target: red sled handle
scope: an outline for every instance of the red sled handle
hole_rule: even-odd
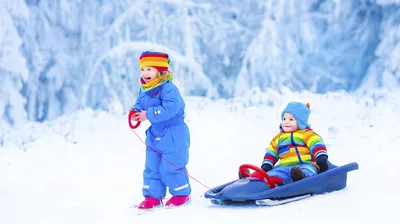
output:
[[[136,121],[138,122],[134,125],[133,126],[132,121],[133,115],[138,111],[134,110],[130,110],[129,113],[128,118],[128,122],[129,126],[131,129],[135,129],[139,127],[141,123],[140,121]]]
[[[276,184],[281,185],[282,185],[282,182],[280,178],[278,178],[270,177],[265,171],[258,167],[250,164],[244,164],[239,167],[239,171],[243,176],[244,177],[252,177],[256,178],[260,180],[266,184],[272,189],[276,187]],[[254,173],[249,173],[249,170],[254,170]]]

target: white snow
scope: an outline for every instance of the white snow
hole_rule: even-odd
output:
[[[360,169],[349,173],[347,189],[275,207],[222,207],[213,205],[202,196],[208,189],[192,179],[192,202],[189,206],[173,209],[164,209],[138,216],[133,206],[141,202],[142,173],[144,166],[144,145],[128,127],[126,116],[117,109],[110,113],[89,110],[85,110],[44,123],[28,123],[0,133],[0,224],[46,224],[131,223],[282,223],[383,223],[396,218],[396,204],[399,200],[396,177],[400,140],[398,120],[400,92],[379,92],[363,98],[343,93],[316,95],[303,92],[282,95],[251,96],[261,101],[248,106],[249,99],[211,101],[203,98],[186,97],[187,109],[187,123],[191,132],[190,161],[188,167],[190,175],[209,187],[214,187],[236,178],[238,166],[245,163],[260,165],[267,146],[278,128],[281,111],[290,100],[298,100],[311,103],[312,112],[309,123],[323,138],[327,145],[331,162],[337,165],[358,161]],[[146,122],[135,131],[144,140],[144,131],[150,125]]]

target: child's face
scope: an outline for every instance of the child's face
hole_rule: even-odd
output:
[[[153,80],[157,77],[158,71],[156,68],[152,67],[143,67],[141,70],[141,76],[143,80],[147,83]]]
[[[293,132],[297,130],[298,130],[298,126],[297,122],[295,118],[292,114],[288,113],[285,113],[283,117],[282,126],[283,131],[286,132]]]

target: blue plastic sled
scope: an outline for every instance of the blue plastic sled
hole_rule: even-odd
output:
[[[249,177],[233,181],[211,189],[205,193],[205,198],[211,199],[212,204],[226,205],[229,204],[245,204],[250,203],[260,205],[272,206],[302,199],[309,196],[340,190],[346,187],[347,179],[347,172],[359,169],[358,168],[358,164],[355,162],[341,166],[336,166],[328,161],[330,169],[327,171],[296,182],[287,183],[281,186],[276,185],[276,187],[272,189],[266,184],[258,179],[251,177]]]

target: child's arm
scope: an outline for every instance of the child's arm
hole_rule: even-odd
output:
[[[322,155],[326,155],[327,157],[327,152],[326,147],[321,137],[312,130],[306,132],[304,139],[305,144],[306,144],[314,158],[317,158]]]
[[[310,150],[310,152],[316,160],[317,164],[320,168],[320,171],[323,172],[329,169],[327,162],[328,156],[327,150],[325,145],[322,139],[318,134],[313,131],[307,131],[305,135],[305,137],[304,141],[307,146]]]
[[[266,167],[264,168],[268,170],[272,169],[275,164],[279,159],[277,148],[280,133],[278,133],[272,140],[266,150],[266,155],[265,153],[264,159],[262,163],[262,167]],[[266,171],[265,169],[264,171]]]
[[[173,87],[167,90],[163,95],[160,106],[152,107],[148,108],[146,114],[147,118],[151,123],[155,123],[165,121],[175,116],[179,111],[181,109],[184,107],[184,103],[179,91],[175,86],[171,86]]]
[[[140,100],[142,93],[142,92],[140,89],[138,95],[135,105],[129,110],[134,110],[138,112],[139,112],[143,110],[141,105]]]

